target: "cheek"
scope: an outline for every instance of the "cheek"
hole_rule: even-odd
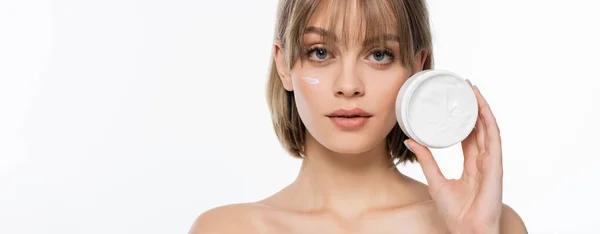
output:
[[[372,93],[371,97],[375,101],[373,102],[376,107],[377,111],[391,119],[390,121],[395,121],[395,104],[398,93],[401,87],[407,79],[407,74],[404,72],[387,72],[385,73],[381,72],[378,74],[373,74],[373,77],[377,77],[377,79],[369,80],[367,93],[368,92]]]
[[[323,104],[323,100],[327,100],[330,88],[327,90],[327,79],[323,78],[325,76],[301,72],[295,72],[292,76],[292,81],[294,89],[294,93],[297,109],[302,120],[305,125],[311,125],[314,116],[323,115],[326,113],[327,109]]]
[[[391,85],[386,87],[381,91],[378,94],[377,100],[381,100],[377,102],[378,107],[377,108],[383,112],[384,112],[388,119],[388,120],[393,122],[396,121],[395,114],[395,104],[397,96],[398,93],[400,89],[400,85],[394,86]]]
[[[302,96],[302,99],[311,104],[316,104],[317,107],[319,102],[321,102],[331,95],[332,78],[335,72],[335,67],[331,66],[322,68],[313,67],[306,63],[303,67],[293,71],[292,76],[292,81],[295,93],[295,95]]]

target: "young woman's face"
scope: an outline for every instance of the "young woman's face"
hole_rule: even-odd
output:
[[[299,114],[311,137],[332,151],[347,154],[359,154],[380,147],[385,147],[384,140],[396,123],[395,111],[395,101],[399,90],[405,81],[418,67],[411,68],[403,66],[400,61],[399,43],[393,34],[386,35],[387,40],[385,47],[380,47],[377,40],[365,44],[369,37],[377,35],[361,35],[362,30],[359,26],[346,28],[352,31],[344,32],[352,38],[368,38],[364,40],[349,40],[345,47],[335,41],[344,33],[339,30],[326,31],[326,20],[329,13],[319,7],[310,20],[305,34],[302,39],[308,49],[301,65],[299,60],[292,68],[289,81],[286,88],[291,86]],[[334,47],[328,48],[320,35],[324,34],[334,41]],[[356,14],[360,11],[351,9],[348,14]],[[390,32],[395,30],[390,26]],[[355,15],[350,18],[361,17]]]

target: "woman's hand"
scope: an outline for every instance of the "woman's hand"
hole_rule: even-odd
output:
[[[437,207],[439,214],[443,217],[448,228],[454,234],[498,234],[500,227],[500,218],[502,211],[502,179],[503,175],[501,141],[499,130],[496,120],[490,108],[477,87],[473,86],[479,108],[479,114],[475,128],[462,143],[462,148],[464,155],[464,166],[461,178],[457,180],[453,179],[448,180],[442,174],[429,149],[410,139],[405,142],[416,155],[426,177],[429,187],[429,191]]]

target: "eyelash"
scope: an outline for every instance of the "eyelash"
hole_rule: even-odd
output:
[[[390,57],[388,61],[383,63],[373,62],[377,66],[385,66],[390,64],[394,61],[395,57],[395,54],[389,49],[385,48],[382,48],[372,49],[369,55],[370,57],[373,53],[377,52],[381,52]],[[320,50],[322,50],[329,54],[328,55],[328,56],[332,56],[326,48],[321,46],[314,46],[306,50],[305,55],[307,57],[313,62],[317,63],[318,64],[322,64],[326,62],[326,60],[316,60],[312,59],[310,55],[314,52]]]

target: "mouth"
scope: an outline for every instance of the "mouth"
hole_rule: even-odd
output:
[[[373,116],[373,115],[359,108],[354,108],[352,109],[340,109],[327,115],[327,117],[346,118],[355,118],[359,117],[368,118]]]
[[[336,126],[342,129],[356,129],[361,127],[366,124],[368,119],[372,117],[373,115],[359,108],[355,108],[349,110],[345,109],[341,109],[331,113],[327,115],[333,122]]]

